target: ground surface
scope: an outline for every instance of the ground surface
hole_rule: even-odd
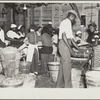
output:
[[[41,75],[37,77],[36,86],[36,88],[56,88],[56,83],[52,82],[50,78],[51,77],[45,76],[45,77]]]
[[[36,86],[36,88],[56,88],[56,83],[52,82],[51,78],[48,76],[43,76],[41,75],[37,77]],[[80,69],[83,63],[79,62],[73,62],[72,65],[72,69],[73,67],[76,68]],[[75,84],[74,83],[74,85],[75,85]],[[76,85],[77,85],[77,84],[76,83]]]

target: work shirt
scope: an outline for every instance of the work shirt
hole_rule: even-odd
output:
[[[59,39],[62,39],[62,34],[65,33],[66,33],[66,37],[69,39],[75,38],[74,37],[72,31],[72,25],[71,21],[67,18],[61,22],[59,29]]]
[[[27,34],[26,33],[26,37],[29,39],[29,43],[34,44],[34,45],[37,44],[38,40],[38,38],[36,32],[31,32]]]
[[[47,33],[43,33],[42,36],[39,37],[39,41],[41,41],[43,46],[52,46],[52,41],[50,35]]]
[[[19,39],[21,36],[20,36],[15,32],[11,30],[10,29],[7,33],[7,36],[10,38],[14,39],[15,38]]]

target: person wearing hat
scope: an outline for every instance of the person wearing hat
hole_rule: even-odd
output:
[[[6,33],[9,38],[14,39],[14,38],[19,39],[20,37],[21,36],[17,34],[17,25],[13,24],[11,24],[10,29],[7,33]]]
[[[49,23],[45,26],[50,30],[48,30],[51,37],[53,36],[52,32],[53,32],[52,22],[47,22]]]
[[[75,41],[79,47],[80,46],[86,45],[89,44],[81,39],[82,37],[82,32],[81,31],[77,31],[75,34]]]
[[[76,43],[75,42],[73,34],[72,25],[72,23],[74,23],[77,16],[77,13],[73,10],[72,10],[68,12],[67,18],[60,23],[59,30],[59,47],[58,45],[59,50],[61,63],[59,69],[57,81],[57,88],[72,88],[71,73],[71,53],[73,53],[72,50],[71,46],[73,46],[70,44],[74,44],[73,45],[78,51],[79,49]]]
[[[11,24],[10,29],[6,34],[5,36],[8,41],[9,41],[11,46],[18,47],[22,45],[23,43],[23,42],[19,40],[21,40],[21,36],[17,33],[17,25],[15,24]]]
[[[43,27],[42,26],[38,26],[37,29],[36,34],[37,32],[37,36],[41,36],[41,32]]]
[[[39,61],[39,54],[37,44],[38,40],[36,32],[37,28],[37,26],[33,24],[31,26],[30,24],[29,33],[26,34],[26,38],[24,40],[24,44],[18,48],[19,51],[24,53],[26,56],[26,61],[30,62],[30,71],[31,73],[38,72],[39,72],[38,59]]]

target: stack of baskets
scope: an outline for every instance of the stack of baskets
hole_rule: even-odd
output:
[[[29,74],[31,72],[30,68],[31,62],[23,61],[22,62],[21,60],[19,69],[20,73],[25,74]]]
[[[94,47],[94,62],[93,69],[98,69],[96,68],[100,67],[100,45],[98,45]]]
[[[4,72],[5,76],[10,78],[18,74],[19,72],[19,68],[20,58],[20,54],[17,49],[18,48],[11,47],[7,47],[2,50],[1,58]]]
[[[52,82],[57,82],[58,74],[59,69],[60,65],[60,63],[58,62],[49,62],[48,64],[50,75],[50,79],[51,77]]]
[[[99,75],[100,77],[100,71],[90,71],[86,72],[86,78],[87,88],[95,88],[100,87],[100,80]]]
[[[72,82],[73,88],[80,88],[81,83],[82,85],[81,80],[81,70],[78,68],[72,68],[71,72],[72,74]]]

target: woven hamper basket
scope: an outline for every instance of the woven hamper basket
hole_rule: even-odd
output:
[[[72,82],[73,88],[80,88],[81,82],[81,70],[77,68],[72,68],[71,72],[72,74],[71,78],[72,76]]]
[[[100,71],[87,71],[86,74],[86,78],[87,88],[95,88],[100,87],[100,80],[99,75],[100,77]]]
[[[100,67],[100,45],[99,45],[95,47],[94,48],[94,64],[93,69],[95,69],[99,67]]]
[[[7,47],[3,49],[2,52],[1,58],[4,71],[5,76],[7,77],[11,77],[18,74],[19,72],[19,68],[20,58],[20,54],[17,50],[17,48],[11,47]]]

